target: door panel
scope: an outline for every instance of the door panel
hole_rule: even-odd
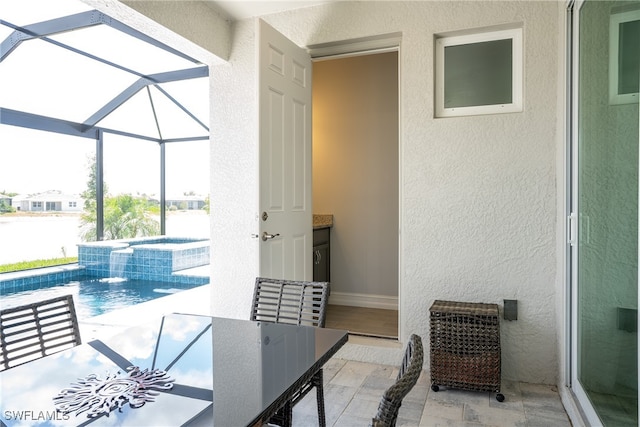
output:
[[[285,100],[283,94],[277,92],[271,88],[268,88],[269,106],[269,110],[264,113],[269,115],[267,118],[268,132],[266,141],[261,141],[261,152],[264,148],[265,153],[268,157],[268,162],[261,171],[261,178],[267,179],[269,187],[269,191],[266,195],[268,198],[268,203],[265,207],[271,212],[284,211],[284,155],[285,149],[284,145],[285,141],[284,128],[284,106]]]
[[[578,8],[577,25],[574,32],[578,39],[576,62],[577,96],[574,102],[576,127],[574,140],[577,150],[572,159],[572,167],[575,172],[572,210],[577,221],[577,244],[572,249],[573,266],[574,322],[572,327],[574,359],[572,369],[572,384],[592,424],[608,426],[638,426],[638,372],[637,325],[638,289],[638,101],[621,105],[610,101],[609,90],[611,75],[607,69],[610,40],[610,24],[614,15],[628,10],[633,2],[612,2],[586,1]],[[636,68],[636,78],[640,79]]]
[[[309,172],[311,165],[305,163],[306,154],[311,148],[305,145],[311,140],[307,135],[308,129],[304,128],[307,126],[306,119],[307,111],[310,107],[297,100],[293,100],[293,131],[294,135],[293,144],[293,157],[292,204],[291,208],[296,211],[303,211],[308,204],[306,197],[309,193],[308,185],[310,180],[310,174]]]
[[[308,54],[262,20],[258,20],[259,55],[260,163],[260,274],[266,277],[299,280],[312,280],[312,214],[311,191],[311,62]]]

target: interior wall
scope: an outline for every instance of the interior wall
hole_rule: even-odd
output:
[[[315,213],[333,214],[334,224],[331,230],[331,303],[397,309],[398,281],[398,149],[398,52],[385,53],[318,61],[313,63],[313,204]]]

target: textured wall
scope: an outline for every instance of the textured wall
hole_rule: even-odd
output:
[[[299,45],[304,46],[395,32],[402,32],[400,58],[401,209],[400,284],[401,341],[416,332],[428,342],[428,309],[435,298],[500,303],[506,298],[519,300],[519,321],[502,323],[503,378],[523,381],[556,383],[557,367],[555,295],[556,265],[557,108],[560,2],[536,1],[430,2],[341,2],[267,16],[265,20]],[[212,198],[212,273],[214,314],[247,318],[254,277],[257,273],[258,245],[249,234],[257,232],[257,127],[254,25],[252,20],[233,25],[229,63],[212,67]],[[524,112],[511,114],[442,119],[433,119],[434,73],[434,34],[506,23],[522,23],[524,30]],[[345,357],[396,365],[402,345],[388,348],[349,345],[340,353]]]
[[[400,59],[401,79],[401,286],[400,290],[401,340],[414,332],[428,339],[428,309],[434,299],[445,299],[497,303],[505,299],[519,299],[519,321],[502,323],[503,377],[525,381],[555,383],[557,372],[555,293],[556,263],[556,94],[558,82],[558,2],[340,2],[333,4],[268,16],[264,19],[299,45],[309,45],[402,31]],[[503,23],[522,23],[524,30],[524,109],[522,113],[444,119],[433,119],[434,73],[433,34]],[[344,353],[363,360],[379,360],[390,352],[350,346]]]
[[[212,306],[214,315],[236,318],[248,318],[255,279],[259,272],[259,239],[252,238],[251,234],[258,234],[258,132],[257,87],[254,21],[244,21],[234,25],[231,52],[228,64],[210,67],[213,95],[211,106],[211,142],[212,146],[211,169],[211,194],[210,198],[212,226]]]

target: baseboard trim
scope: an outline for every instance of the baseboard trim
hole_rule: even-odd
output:
[[[398,298],[396,297],[380,295],[352,293],[331,292],[329,300],[329,304],[336,305],[342,305],[359,307],[398,310]]]

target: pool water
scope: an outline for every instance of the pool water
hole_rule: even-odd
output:
[[[4,309],[55,297],[69,294],[73,295],[74,303],[78,319],[82,320],[122,308],[158,298],[184,290],[193,288],[201,285],[127,279],[108,279],[90,279],[70,282],[34,290],[3,294],[0,299],[0,308]]]

